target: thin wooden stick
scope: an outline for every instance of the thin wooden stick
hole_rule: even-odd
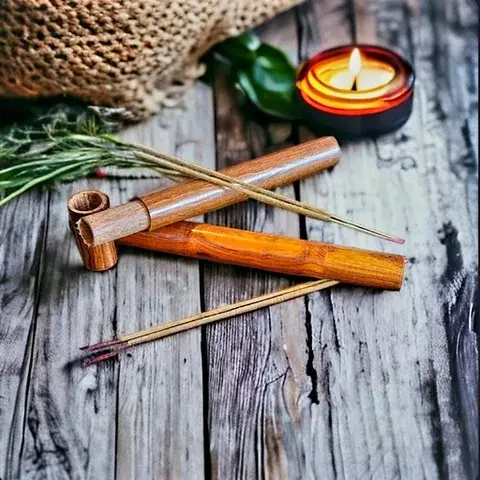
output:
[[[164,153],[149,147],[134,143],[133,147],[139,149],[131,152],[140,159],[156,163],[164,167],[173,169],[180,173],[204,180],[217,185],[233,189],[246,194],[250,197],[267,204],[285,209],[314,219],[336,223],[374,236],[400,244],[404,243],[403,239],[396,237],[362,225],[334,214],[323,209],[310,205],[246,182],[234,177],[201,166]]]
[[[101,352],[98,356],[87,359],[84,363],[85,367],[98,363],[106,359],[116,356],[120,351],[137,345],[156,340],[178,333],[231,317],[253,311],[286,301],[334,286],[340,282],[329,280],[320,280],[303,283],[281,290],[212,310],[199,314],[167,323],[134,333],[121,335],[117,339],[83,347],[82,350],[91,353]]]
[[[339,282],[331,280],[322,280],[316,281],[308,282],[290,287],[276,292],[267,294],[219,308],[189,317],[185,319],[171,322],[144,331],[131,334],[122,335],[119,339],[127,341],[130,345],[134,345],[145,342],[145,337],[152,339],[162,338],[165,336],[177,333],[209,323],[245,313],[309,294],[316,291],[331,287],[339,283]]]

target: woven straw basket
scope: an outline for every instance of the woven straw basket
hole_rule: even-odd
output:
[[[130,119],[140,119],[178,101],[202,72],[198,59],[212,46],[227,37],[239,34],[299,2],[299,0],[142,0],[1,0],[0,8],[0,96],[32,98],[63,95],[73,96],[95,105],[125,108]]]

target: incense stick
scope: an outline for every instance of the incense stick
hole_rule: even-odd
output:
[[[362,225],[334,214],[318,207],[313,206],[248,183],[220,172],[211,170],[205,167],[185,161],[177,157],[166,154],[149,147],[134,143],[133,147],[137,149],[132,152],[137,158],[155,163],[183,174],[204,180],[217,185],[233,189],[244,193],[250,197],[270,205],[278,207],[315,219],[339,224],[395,243],[403,244],[405,240]]]
[[[83,351],[94,354],[94,356],[85,360],[84,368],[116,356],[122,351],[131,347],[159,339],[221,320],[260,309],[334,286],[340,282],[329,280],[320,280],[307,282],[278,291],[253,298],[182,319],[170,322],[134,333],[121,335],[116,339],[82,347]]]

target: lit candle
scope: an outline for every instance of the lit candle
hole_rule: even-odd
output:
[[[349,58],[348,69],[344,69],[334,73],[328,81],[329,84],[335,88],[343,90],[352,90],[361,91],[373,89],[387,84],[393,79],[395,72],[389,65],[367,60],[363,61],[359,49],[354,48]]]
[[[388,49],[371,45],[360,45],[358,47],[342,46],[321,52],[304,63],[297,71],[297,89],[302,110],[313,131],[323,134],[333,134],[338,136],[353,137],[364,135],[376,135],[396,129],[406,121],[411,113],[413,96],[414,74],[411,65],[396,53]]]
[[[357,77],[361,70],[361,62],[360,53],[357,47],[351,53],[347,68],[334,73],[328,81],[329,84],[335,88],[343,90],[353,90],[356,83]]]

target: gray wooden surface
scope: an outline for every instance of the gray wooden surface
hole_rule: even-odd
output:
[[[417,75],[414,112],[402,130],[381,138],[342,144],[342,162],[333,170],[281,191],[407,239],[406,246],[397,246],[251,202],[207,215],[208,222],[407,254],[410,259],[404,287],[398,294],[344,286],[140,347],[114,361],[84,370],[79,365],[79,346],[280,288],[290,281],[277,275],[124,249],[117,269],[100,275],[83,271],[66,226],[66,200],[71,193],[88,186],[106,191],[114,204],[167,182],[154,179],[113,179],[81,181],[45,195],[34,191],[0,210],[0,479],[160,479],[235,478],[308,479],[474,479],[478,471],[478,354],[473,303],[477,288],[478,8],[474,0],[312,0],[256,29],[263,38],[284,48],[295,63],[326,47],[354,41],[378,43],[396,48],[412,61]],[[197,84],[182,110],[170,110],[126,131],[122,135],[218,169],[308,139],[311,134],[299,125],[264,123],[246,115],[235,100],[224,70],[216,70],[211,85]]]

